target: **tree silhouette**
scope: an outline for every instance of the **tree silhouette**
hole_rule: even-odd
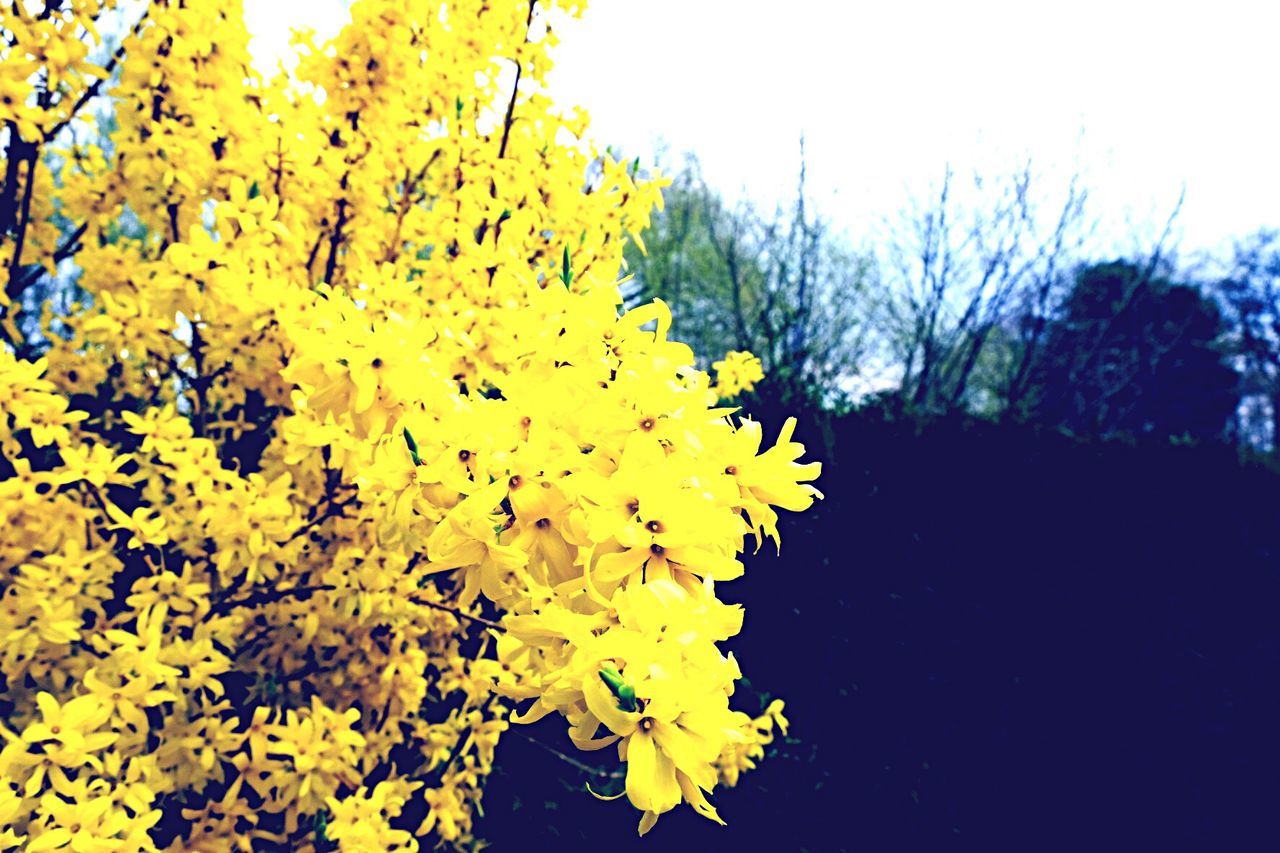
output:
[[[1122,260],[1082,267],[1060,313],[1050,325],[1028,411],[1030,418],[1084,435],[1181,438],[1188,437],[1205,442],[1227,438],[1237,402],[1238,375],[1226,362],[1218,343],[1224,326],[1218,307],[1193,286],[1171,282],[1153,268]]]

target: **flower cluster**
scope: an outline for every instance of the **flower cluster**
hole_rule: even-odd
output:
[[[762,362],[758,357],[747,351],[731,351],[726,354],[724,359],[713,363],[712,367],[716,374],[714,389],[718,396],[727,399],[735,398],[741,394],[752,391],[757,383],[763,380],[765,376]]]
[[[777,702],[757,720],[731,707],[739,665],[717,645],[741,630],[743,611],[716,598],[716,585],[742,575],[741,551],[777,536],[777,511],[808,508],[819,465],[802,461],[792,422],[768,445],[758,424],[717,405],[760,379],[758,359],[730,352],[713,386],[687,346],[669,339],[670,315],[660,302],[624,312],[618,281],[624,243],[644,229],[663,185],[585,141],[586,117],[554,108],[541,87],[560,20],[581,10],[572,0],[357,0],[350,24],[328,44],[298,36],[298,63],[268,79],[250,66],[240,0],[75,1],[11,4],[2,15],[6,181],[0,191],[0,260],[10,272],[0,325],[0,506],[8,522],[0,536],[0,846],[40,850],[416,850],[422,838],[464,847],[474,840],[483,786],[504,731],[553,715],[579,750],[616,749],[643,832],[681,802],[718,821],[707,795],[753,765],[785,719]],[[115,119],[97,128],[85,106],[110,86]],[[125,38],[96,64],[106,22]]]

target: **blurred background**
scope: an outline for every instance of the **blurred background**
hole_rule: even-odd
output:
[[[563,728],[550,721],[509,735],[487,795],[485,834],[498,849],[844,849],[1275,848],[1280,592],[1280,173],[1274,40],[1280,13],[1265,3],[865,3],[600,0],[564,28],[552,94],[593,114],[595,138],[671,178],[664,209],[629,258],[628,302],[664,299],[675,313],[674,332],[710,363],[732,349],[758,354],[768,377],[741,405],[773,431],[792,413],[813,456],[824,461],[821,504],[784,524],[782,555],[763,550],[721,595],[747,605],[745,633],[732,644],[749,678],[736,699],[751,713],[779,695],[794,725],[759,769],[717,799],[727,830],[680,809],[633,843],[634,811],[624,802],[600,804],[585,789],[618,790],[613,764],[573,753]],[[265,65],[283,50],[289,24],[336,30],[342,1],[246,3]]]

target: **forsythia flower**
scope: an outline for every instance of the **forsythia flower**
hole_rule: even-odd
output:
[[[327,801],[331,814],[325,825],[326,837],[339,844],[340,849],[352,851],[405,851],[411,853],[419,849],[419,845],[409,831],[390,828],[389,820],[399,816],[406,800],[421,784],[407,783],[402,780],[391,780],[378,783],[371,792],[367,787],[360,787],[355,793],[340,800],[331,796]]]
[[[744,351],[731,351],[726,353],[724,360],[713,362],[712,367],[716,374],[716,382],[712,389],[719,398],[724,399],[734,398],[743,393],[750,392],[765,376],[761,360],[750,352]]]
[[[0,105],[7,178],[0,190],[0,265],[14,272],[0,299],[0,689],[0,846],[39,850],[394,850],[475,845],[484,784],[508,727],[551,716],[580,750],[615,749],[643,832],[681,803],[718,822],[709,794],[755,764],[784,719],[778,702],[755,721],[729,704],[742,671],[720,645],[742,629],[742,608],[719,601],[715,586],[741,576],[747,540],[777,539],[777,509],[803,511],[818,495],[791,420],[769,447],[758,424],[715,405],[763,379],[758,358],[734,351],[717,364],[714,390],[690,348],[667,337],[672,318],[660,301],[625,312],[618,280],[624,244],[645,229],[661,188],[589,142],[583,116],[554,108],[542,86],[560,18],[581,12],[578,0],[356,0],[350,24],[328,44],[298,35],[298,63],[268,79],[250,66],[241,0],[65,0],[0,8]],[[86,105],[109,92],[111,121],[98,123]],[[125,36],[109,55],[99,30]]]

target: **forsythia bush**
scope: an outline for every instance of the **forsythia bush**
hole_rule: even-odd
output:
[[[0,263],[7,272],[0,365],[0,714],[0,847],[32,850],[418,850],[419,838],[469,845],[498,740],[509,726],[557,714],[578,749],[616,748],[643,832],[682,801],[718,821],[706,794],[752,765],[784,720],[776,702],[759,719],[729,708],[739,666],[716,645],[741,629],[742,610],[717,600],[714,584],[740,576],[743,546],[777,536],[775,507],[804,510],[816,495],[790,423],[767,449],[759,425],[722,407],[687,346],[668,340],[664,305],[622,312],[618,280],[624,239],[644,228],[661,186],[584,142],[585,118],[553,109],[541,87],[558,16],[580,11],[573,0],[360,0],[342,34],[326,45],[299,34],[297,64],[267,80],[249,66],[240,0],[18,0],[0,10],[4,171],[0,200]],[[731,394],[758,378],[745,354],[733,354],[721,380]]]

